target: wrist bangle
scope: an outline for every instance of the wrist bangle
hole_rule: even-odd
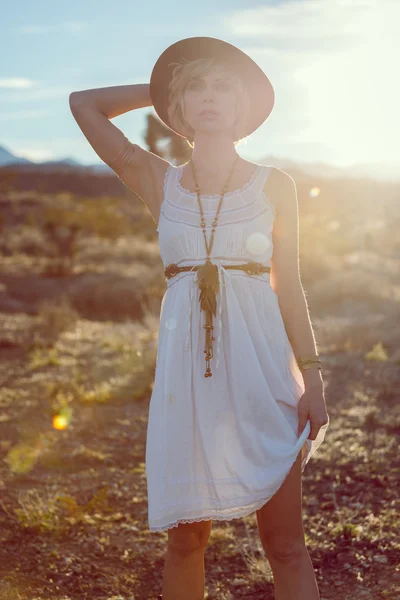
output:
[[[320,362],[315,362],[313,363],[309,362],[311,363],[304,364],[298,368],[302,369],[300,370],[306,370],[312,368],[322,369],[322,366]]]
[[[300,369],[305,368],[309,368],[308,365],[313,366],[320,365],[321,367],[321,362],[320,358],[318,354],[313,354],[315,355],[302,356],[297,358],[297,362],[298,366]]]

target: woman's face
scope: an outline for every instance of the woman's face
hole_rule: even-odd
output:
[[[237,116],[237,98],[234,85],[226,71],[220,67],[216,67],[202,77],[194,79],[189,83],[185,91],[183,100],[184,104],[184,115],[186,120],[195,131],[195,135],[201,132],[219,134],[226,133],[231,136],[232,134]],[[218,114],[200,114],[208,110],[214,111]]]

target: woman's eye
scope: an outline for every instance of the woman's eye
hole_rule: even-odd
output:
[[[222,90],[229,90],[231,86],[230,85],[229,83],[221,83],[216,85],[217,89]],[[191,82],[193,83],[189,84],[189,89],[199,89],[201,86],[202,85],[198,82]]]

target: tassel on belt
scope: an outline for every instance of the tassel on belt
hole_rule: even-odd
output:
[[[206,368],[205,377],[211,377],[210,361],[213,356],[212,343],[215,339],[212,333],[214,329],[213,322],[213,315],[216,316],[216,295],[219,289],[218,265],[208,260],[203,264],[187,265],[181,266],[171,263],[164,269],[165,278],[169,279],[181,272],[186,271],[198,271],[197,278],[198,284],[200,291],[199,299],[201,309],[205,311],[205,325],[202,326],[206,330],[204,354],[205,352]],[[250,261],[243,264],[235,264],[223,265],[223,269],[229,269],[242,270],[251,275],[256,275],[266,272],[270,272],[271,268],[261,263]]]

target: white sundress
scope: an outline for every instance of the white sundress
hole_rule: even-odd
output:
[[[204,313],[200,306],[196,271],[182,272],[167,280],[167,288],[161,303],[157,358],[154,383],[149,408],[146,444],[146,474],[148,493],[148,518],[150,532],[164,531],[179,524],[208,520],[229,520],[249,515],[260,508],[275,494],[286,478],[300,451],[302,471],[323,440],[329,423],[320,429],[316,440],[307,439],[310,432],[309,419],[300,437],[297,436],[299,400],[305,389],[303,379],[287,336],[276,294],[270,286],[270,273],[250,275],[243,271],[224,269],[224,265],[256,261],[271,266],[273,228],[275,209],[262,190],[272,167],[258,164],[252,178],[240,189],[224,195],[210,260],[218,266],[220,290],[217,294],[217,315],[214,319],[213,357],[210,362],[212,377],[206,377]],[[206,251],[196,194],[184,189],[180,183],[183,168],[170,165],[165,173],[163,201],[157,230],[160,252],[164,267],[171,263],[179,265],[205,263]],[[220,196],[201,195],[208,241]]]

